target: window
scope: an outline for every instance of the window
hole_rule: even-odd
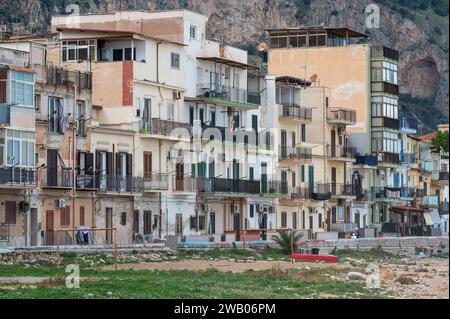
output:
[[[182,214],[176,214],[176,230],[175,228],[176,234],[181,234],[183,229],[182,228]]]
[[[64,62],[69,61],[67,62],[82,60],[95,60],[95,40],[73,40],[69,41],[62,41],[62,61]]]
[[[31,73],[21,72],[15,71],[11,71],[10,90],[10,100],[11,104],[18,104],[30,106],[34,107],[34,75]]]
[[[180,67],[180,55],[177,53],[173,53],[172,51],[171,56],[171,67],[174,68],[179,69]]]
[[[292,212],[292,227],[293,229],[297,229],[298,225],[297,224],[297,212]]]
[[[120,219],[120,223],[122,226],[126,226],[126,212],[122,212],[121,215]]]
[[[174,121],[174,102],[170,100],[168,100],[166,101],[167,113],[167,120],[170,121]]]
[[[5,70],[0,70],[0,103],[6,103],[7,99],[7,71]]]
[[[301,140],[302,142],[306,142],[306,126],[305,124],[301,124]]]
[[[398,119],[398,99],[384,96],[373,96],[372,99],[372,117],[386,117],[396,119]]]
[[[304,211],[302,211],[302,229],[306,229],[306,212]]]
[[[292,176],[292,187],[296,187],[296,175],[294,171],[293,170],[291,174]]]
[[[249,216],[250,218],[254,218],[254,206],[252,203],[249,207],[249,212],[250,210]]]
[[[41,111],[41,95],[39,94],[35,94],[35,110],[39,112]]]
[[[14,201],[5,201],[5,224],[16,224],[16,202]]]
[[[79,225],[85,225],[85,208],[84,206],[80,206],[79,211],[80,209],[79,218],[80,220]]]
[[[322,214],[320,212],[318,215],[318,226],[319,228],[323,228]]]
[[[338,208],[338,220],[343,221],[344,219],[344,207],[340,206]]]
[[[142,128],[149,130],[151,125],[151,99],[147,98],[144,98],[144,105],[142,117]]]
[[[201,231],[205,230],[205,225],[206,217],[205,215],[201,215],[197,218],[199,218],[199,230]]]
[[[60,209],[60,224],[61,226],[65,226],[70,225],[70,207],[68,206],[65,207]]]
[[[394,84],[397,84],[397,70],[398,68],[396,64],[385,61],[383,61],[383,77],[384,81]]]
[[[190,28],[190,39],[196,39],[197,37],[197,30],[196,26],[191,25]]]
[[[76,106],[76,132],[77,136],[81,136],[82,137],[86,136],[85,131],[85,123],[86,119],[85,108],[85,103],[82,101],[77,101]]]
[[[301,182],[305,182],[305,165],[301,165]]]
[[[35,144],[35,132],[22,131],[14,130],[7,130],[6,136],[7,156],[7,165],[34,166]]]
[[[287,228],[287,213],[285,212],[281,212],[281,227],[283,228]]]
[[[383,152],[398,153],[400,152],[398,135],[399,134],[390,132],[384,131],[385,132],[379,131],[373,131],[372,134],[372,151],[375,152]]]
[[[62,99],[53,97],[49,97],[48,101],[48,131],[51,132],[56,133],[60,132],[60,117],[62,116],[61,112],[62,108]]]

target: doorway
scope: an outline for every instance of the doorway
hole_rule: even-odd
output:
[[[48,246],[54,245],[54,214],[53,210],[47,210],[46,213],[46,227],[45,240],[45,244]]]
[[[37,225],[38,224],[37,219],[37,208],[31,208],[30,215],[30,246],[37,246],[37,238],[38,234]]]
[[[240,234],[241,226],[240,219],[241,215],[238,213],[233,215],[233,228],[235,232],[235,237],[236,241],[240,241]]]

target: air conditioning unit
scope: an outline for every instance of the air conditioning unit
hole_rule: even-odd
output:
[[[177,100],[181,99],[182,98],[182,94],[181,91],[173,91],[173,98]]]
[[[64,208],[66,207],[66,203],[65,199],[61,198],[56,200],[55,201],[55,207],[58,208]]]
[[[233,204],[232,211],[234,213],[239,213],[239,205],[235,204]]]

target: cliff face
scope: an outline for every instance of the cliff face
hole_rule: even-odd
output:
[[[66,14],[66,6],[73,2],[80,5],[80,13],[132,9],[157,10],[180,8],[186,8],[209,16],[209,37],[221,36],[228,44],[233,44],[254,52],[257,43],[265,39],[265,28],[323,24],[331,26],[346,26],[367,33],[370,37],[370,42],[388,46],[400,51],[400,71],[399,78],[401,89],[401,105],[421,122],[425,132],[434,129],[436,124],[448,121],[448,90],[449,80],[448,57],[449,24],[448,15],[448,6],[431,7],[428,1],[415,0],[401,6],[394,0],[377,0],[380,10],[380,29],[367,29],[365,22],[368,15],[365,11],[366,6],[374,2],[367,0],[245,0],[153,0],[149,1],[139,0],[81,0],[75,1],[59,0],[25,0],[21,1],[3,0],[0,4],[0,19],[17,32],[48,32],[51,14]]]

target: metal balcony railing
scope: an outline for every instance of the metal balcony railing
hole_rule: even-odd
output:
[[[241,103],[260,104],[260,95],[256,92],[250,92],[243,88],[239,88],[223,85],[212,83],[198,83],[197,86],[197,96],[200,97],[221,99],[227,101],[237,102]]]
[[[55,169],[43,169],[41,175],[42,186],[50,188],[73,188],[73,171],[70,169],[59,169],[53,168]]]
[[[328,108],[327,117],[329,122],[331,123],[346,124],[350,125],[356,123],[356,111],[348,109],[342,108]]]
[[[311,198],[314,200],[319,200],[321,201],[331,199],[332,194],[331,189],[331,184],[329,183],[317,183],[313,189],[310,189],[311,193]]]
[[[279,149],[279,154],[280,160],[286,159],[290,159],[302,161],[310,161],[312,158],[312,148],[304,147],[293,147],[285,146],[281,145]]]
[[[401,194],[401,188],[387,187],[372,187],[371,192],[371,199],[384,199],[399,198]]]
[[[264,180],[263,180],[260,181],[261,189],[261,194],[266,195],[278,195],[276,194],[283,195],[287,195],[288,193],[288,189],[287,182],[285,181]]]
[[[355,158],[357,153],[357,151],[355,147],[348,147],[340,145],[327,145],[327,155],[328,157],[337,158]]]
[[[291,199],[296,200],[306,200],[311,199],[312,195],[311,190],[307,187],[294,187],[290,189],[290,195]]]
[[[255,194],[260,194],[260,181],[255,181],[235,179],[219,178],[209,178],[201,177],[197,180],[198,192],[212,193],[217,192],[232,193]]]
[[[311,121],[312,119],[312,108],[309,108],[301,107],[297,105],[280,105],[280,117],[286,117],[307,121]]]
[[[172,181],[172,187],[173,191],[192,192],[196,192],[197,188],[197,180],[195,177],[187,176],[173,176]]]
[[[31,168],[11,167],[4,168],[0,168],[0,186],[36,186],[36,170]]]
[[[362,155],[364,156],[357,155],[356,158],[356,164],[359,165],[377,166],[378,164],[378,160],[377,156],[367,155]]]
[[[407,187],[401,187],[400,192],[400,197],[405,198],[415,198],[416,196],[416,192],[415,188]]]
[[[127,192],[138,193],[143,191],[143,178],[134,176],[126,176],[102,174],[97,174],[95,180],[96,185],[96,189],[100,192]]]
[[[356,193],[354,185],[346,183],[338,183],[332,182],[330,183],[331,195],[334,196],[355,196]]]
[[[143,175],[142,173],[143,181],[143,189],[144,191],[153,190],[168,190],[169,187],[168,182],[168,174],[162,173],[144,173]]]
[[[190,137],[192,133],[192,128],[189,124],[165,120],[157,119],[151,119],[150,121],[142,123],[141,128],[142,126],[142,133],[154,134],[168,136],[172,136],[187,135]]]
[[[420,167],[424,173],[432,173],[433,169],[433,163],[430,161],[421,161],[420,163]]]

